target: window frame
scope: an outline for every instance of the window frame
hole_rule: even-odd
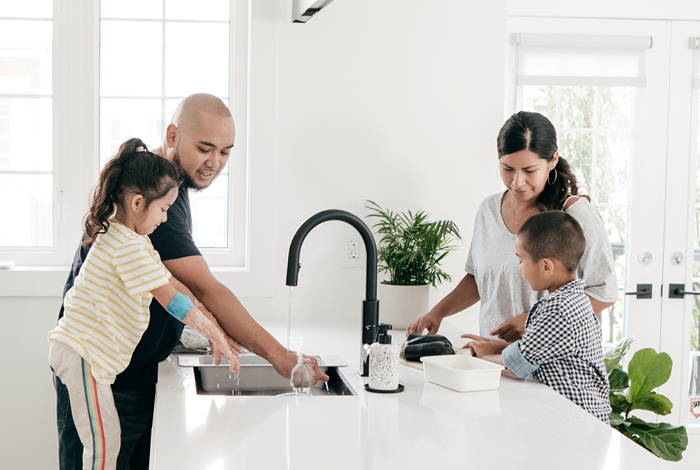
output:
[[[99,33],[100,21],[99,2],[84,2],[76,0],[54,0],[53,31],[53,186],[54,246],[22,249],[0,248],[0,259],[14,260],[15,268],[0,270],[0,296],[59,296],[82,233],[82,219],[88,206],[89,197],[99,174]],[[230,50],[233,58],[229,63],[229,100],[236,124],[236,142],[229,165],[229,248],[202,248],[202,254],[217,278],[226,285],[234,288],[239,296],[273,296],[274,290],[271,273],[274,266],[274,254],[270,249],[274,241],[274,178],[275,166],[274,143],[265,143],[261,138],[255,164],[251,166],[250,141],[250,121],[252,0],[230,0]],[[273,114],[259,119],[263,126],[274,124],[274,95],[268,94],[274,87],[269,78],[262,84],[269,96],[260,103]],[[232,230],[237,221],[242,222],[237,241],[245,244],[244,252],[234,253]],[[262,49],[268,49],[273,45],[267,44]]]

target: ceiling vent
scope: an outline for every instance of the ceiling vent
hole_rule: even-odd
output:
[[[293,0],[292,9],[292,21],[296,23],[305,23],[318,12],[332,2],[334,0]]]

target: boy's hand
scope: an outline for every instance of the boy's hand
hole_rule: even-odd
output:
[[[485,338],[477,335],[471,334],[464,334],[460,336],[463,338],[471,339],[472,343],[467,343],[462,347],[467,348],[471,344],[476,341],[484,343],[488,343],[492,347],[496,354],[501,354],[504,349],[510,345],[508,342],[494,339]]]
[[[508,342],[514,342],[522,338],[525,331],[525,326],[528,314],[527,312],[514,317],[500,325],[500,326],[490,332],[490,334]]]
[[[472,355],[481,358],[485,356],[489,356],[498,354],[493,346],[489,340],[485,339],[476,339],[471,341],[468,345],[472,353]]]

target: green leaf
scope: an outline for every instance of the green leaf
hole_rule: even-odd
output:
[[[626,390],[630,386],[630,382],[629,377],[627,373],[620,369],[613,369],[609,374],[610,392],[620,392]]]
[[[448,253],[458,248],[451,243],[456,240],[462,240],[457,226],[451,221],[428,222],[429,214],[421,210],[417,212],[397,213],[383,209],[375,201],[367,200],[368,217],[374,218],[376,222],[373,227],[380,237],[378,245],[378,270],[389,274],[388,284],[397,285],[422,285],[429,284],[435,287],[443,281],[451,279],[449,275],[441,269],[440,264]]]
[[[630,425],[629,421],[626,421],[622,415],[617,413],[616,414],[614,411],[609,414],[610,425],[618,430],[618,426],[625,425]]]
[[[629,338],[624,338],[621,342],[617,344],[615,348],[606,355],[605,360],[606,369],[608,374],[614,369],[620,368],[620,361],[628,351],[632,342],[634,342],[636,338],[633,336],[627,337]]]
[[[609,397],[610,399],[610,403],[612,408],[612,412],[617,413],[627,413],[629,408],[630,404],[626,399],[624,395],[610,393]]]
[[[682,426],[673,426],[668,423],[648,423],[633,416],[629,418],[630,424],[625,426],[627,430],[624,434],[630,436],[641,445],[662,459],[670,461],[679,461],[682,457],[682,453],[687,447],[688,442],[686,429]]]
[[[635,409],[646,410],[651,411],[659,415],[666,415],[670,413],[673,407],[672,402],[666,397],[655,392],[651,392],[638,403],[634,408]]]
[[[646,348],[636,352],[629,364],[629,375],[631,383],[627,398],[635,407],[654,389],[665,383],[670,378],[672,367],[672,359],[665,353],[657,353],[651,348]]]

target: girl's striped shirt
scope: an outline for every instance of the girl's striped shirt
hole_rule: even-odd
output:
[[[170,274],[162,263],[148,236],[139,235],[114,219],[110,219],[110,228],[97,238],[90,250],[73,287],[69,290],[64,299],[65,313],[54,330],[49,333],[49,341],[60,341],[70,346],[82,357],[92,365],[93,375],[98,383],[109,384],[129,365],[132,354],[149,323],[150,315],[149,307],[153,297],[151,291],[168,283]]]

